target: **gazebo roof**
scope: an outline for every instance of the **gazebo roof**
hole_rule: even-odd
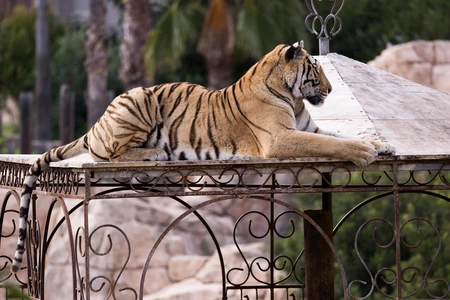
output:
[[[318,58],[321,62],[333,86],[333,91],[321,108],[311,107],[309,109],[313,118],[321,128],[331,131],[338,131],[342,134],[347,135],[365,137],[371,137],[393,143],[397,150],[396,156],[416,156],[429,158],[450,156],[450,95],[438,91],[410,81],[343,56],[333,53]]]

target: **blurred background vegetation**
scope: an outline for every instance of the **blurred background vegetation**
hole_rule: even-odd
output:
[[[301,39],[305,41],[306,49],[313,54],[319,53],[317,38],[305,30],[304,20],[308,12],[304,1],[300,0],[210,0],[161,0],[150,2],[150,28],[143,52],[146,82],[152,84],[175,81],[188,81],[219,88],[231,83],[243,75],[250,66],[279,43],[293,43]],[[358,0],[347,1],[340,15],[343,22],[342,31],[331,42],[331,50],[363,62],[371,60],[389,45],[415,40],[450,39],[450,0]],[[74,92],[76,100],[76,138],[87,130],[86,106],[87,74],[85,66],[87,55],[86,38],[87,22],[78,18],[60,19],[51,8],[49,20],[51,71],[52,119],[58,120],[58,90],[66,82]],[[0,17],[0,109],[8,96],[17,99],[19,92],[33,90],[35,79],[35,30],[36,12],[34,8],[16,6],[5,11]],[[374,217],[384,217],[393,223],[391,195],[365,206],[360,213],[353,215],[335,238],[336,246],[344,263],[350,281],[362,278],[370,283],[367,271],[359,262],[355,263],[355,247],[353,241],[359,227],[368,219]],[[124,33],[122,23],[126,22],[127,4],[138,0],[108,0],[117,6],[120,13],[119,26],[111,27],[106,31],[107,57],[107,88],[115,95],[123,92],[126,80],[120,76],[122,64],[120,49]],[[423,194],[402,194],[403,221],[407,221],[409,215],[427,217],[439,228],[450,228],[450,206],[443,199],[432,202]],[[373,275],[381,266],[394,267],[392,249],[383,251],[366,238],[359,247]],[[436,248],[436,238],[429,238],[421,246],[421,252],[404,246],[402,256],[405,264],[419,266],[425,271]],[[333,207],[336,222],[355,205],[374,194],[335,194]],[[430,270],[433,278],[441,278],[450,275],[450,252],[447,246]],[[422,222],[411,222],[405,230],[418,238],[409,244],[416,244],[420,239],[420,227],[427,234],[435,234],[432,228]],[[279,247],[294,257],[302,241],[300,237],[280,242]],[[298,203],[302,209],[318,208],[319,196],[304,194]],[[391,229],[385,222],[378,222],[379,232],[384,232],[384,237],[377,241],[383,244],[390,242],[385,237],[390,237]],[[352,293],[361,297],[367,294],[369,285],[354,284]],[[417,273],[407,288],[413,291],[420,277]],[[57,138],[57,122],[53,122],[53,139]],[[441,238],[449,244],[448,232]],[[384,284],[383,289],[389,293],[392,288]],[[365,238],[370,237],[373,223],[371,229],[364,234]],[[378,293],[370,299],[383,299]],[[10,134],[17,133],[17,129],[12,129]],[[137,24],[144,21],[134,18]],[[426,294],[419,295],[428,298]]]

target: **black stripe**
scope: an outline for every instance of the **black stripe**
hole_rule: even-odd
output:
[[[176,83],[172,84],[167,95],[167,97],[168,99],[175,90],[176,89],[182,84],[180,83]]]
[[[151,115],[152,117],[151,108],[152,103],[151,100],[153,93],[148,91],[147,92],[144,88],[144,95],[146,96],[144,99],[143,104],[145,109],[145,113],[143,114],[143,118],[146,122],[149,127],[153,127]]]
[[[311,116],[309,116],[308,119],[306,126],[302,129],[299,131],[305,131],[308,127],[310,123],[311,119]]]
[[[200,138],[197,143],[196,148],[195,146],[195,150],[197,157],[198,160],[201,160],[201,155],[202,143],[202,139]]]
[[[281,51],[287,47],[288,47],[290,46],[286,44],[284,45],[282,46],[284,47],[281,47],[277,54],[280,55]]]
[[[235,141],[233,140],[235,139],[231,139],[232,147],[232,154],[233,156],[236,155],[237,151],[237,146]]]
[[[19,216],[20,218],[24,218],[28,216],[28,205],[27,207],[23,206],[24,207],[20,207],[20,211]]]
[[[194,147],[196,138],[196,124],[198,117],[199,112],[201,108],[203,94],[203,92],[197,100],[196,109],[195,114],[193,120],[191,124],[190,137],[190,143],[192,147]]]
[[[259,126],[250,120],[248,118],[242,111],[238,100],[235,93],[235,85],[233,85],[232,89],[232,93],[236,107],[237,107],[239,112],[244,119],[253,126],[258,129],[269,134],[269,135],[273,135],[269,131]]]
[[[181,91],[176,99],[174,104],[172,104],[172,108],[168,115],[168,117],[172,117],[171,116],[175,111],[178,107],[182,99],[183,91]]]
[[[228,115],[227,112],[225,104],[226,99],[224,98],[226,97],[219,97],[222,96],[221,92],[220,94],[219,92],[217,98],[219,102],[220,99],[220,104],[224,115],[228,121],[229,122],[231,122],[232,121]]]
[[[134,116],[137,120],[139,120],[141,119],[139,115],[140,113],[141,117],[143,117],[143,113],[142,113],[141,109],[137,103],[135,103],[135,99],[129,96],[125,97],[122,98],[126,98],[132,101],[134,105],[133,107],[132,107],[126,103],[122,102],[119,103],[121,106],[126,108],[128,112]],[[139,113],[139,114],[137,113],[138,111]]]
[[[242,81],[244,80],[239,80],[238,83],[239,88],[242,94],[243,92],[244,94],[242,87]]]
[[[101,156],[95,152],[91,147],[89,150],[91,155],[94,155],[96,157],[106,161],[109,161],[109,158]]]
[[[126,129],[132,131],[148,132],[149,131],[145,128],[142,128],[135,124],[124,119],[118,118],[111,116],[111,119],[116,122],[120,125],[120,128]]]
[[[28,186],[25,182],[23,185],[23,190],[21,196],[28,194],[31,194],[33,190],[33,187],[32,186]]]
[[[209,150],[207,153],[206,151],[205,160],[211,160],[212,159]]]
[[[216,101],[210,101],[211,99],[211,95],[214,93],[211,93],[209,98],[208,99],[208,105],[210,108],[210,112],[212,116],[214,124],[214,125],[217,129],[217,122],[216,118],[215,107],[217,103],[217,98],[216,96]],[[208,116],[208,125],[209,123],[209,114]]]
[[[255,74],[260,63],[260,61],[258,61],[253,67],[252,73],[251,73],[250,77],[253,77]]]
[[[184,151],[183,151],[181,152],[180,153],[178,159],[179,160],[187,160],[186,156]]]
[[[157,140],[158,142],[161,138],[162,134],[161,132],[164,125],[163,123],[162,123],[158,125],[157,128]]]
[[[211,142],[215,152],[216,158],[217,160],[219,157],[220,151],[214,139],[212,131],[212,127],[210,123],[210,118],[208,118],[208,127],[207,131],[208,137],[209,138]]]
[[[230,111],[232,116],[234,119],[234,120],[238,122],[238,120],[233,111],[230,100],[228,96],[228,93],[226,89],[225,92],[224,96],[226,100]],[[233,84],[233,90],[235,86]]]
[[[169,133],[169,141],[172,151],[177,149],[178,145],[178,130],[183,120],[189,106],[189,103],[188,103],[185,108],[183,112],[175,119],[170,128]]]

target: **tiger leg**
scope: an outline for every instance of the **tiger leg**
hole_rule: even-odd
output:
[[[376,150],[379,155],[390,155],[394,154],[396,150],[394,145],[391,144],[387,142],[381,142],[373,140],[366,140],[369,142],[374,146]],[[314,131],[318,134],[333,136],[342,139],[352,139],[357,140],[360,138],[351,137],[328,131],[319,128]]]
[[[139,161],[163,161],[168,160],[168,155],[164,149],[160,148],[130,148],[128,151],[116,157],[110,159],[111,162],[118,162]]]
[[[374,145],[369,142],[364,140],[346,139],[300,131],[290,131],[286,132],[280,132],[272,142],[266,152],[267,157],[278,158],[305,157],[330,157],[352,161],[356,166],[364,167],[374,161],[377,155]]]

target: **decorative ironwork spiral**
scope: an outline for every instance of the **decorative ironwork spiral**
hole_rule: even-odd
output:
[[[359,241],[362,230],[367,227],[370,223],[382,223],[392,230],[392,239],[387,242],[381,242],[377,241],[377,226],[372,229],[372,243],[379,249],[384,249],[395,248],[396,236],[396,230],[395,225],[383,218],[374,218],[363,223],[359,228],[356,234],[354,244],[357,255],[360,261],[367,273],[370,279],[370,283],[360,280],[354,280],[349,283],[350,296],[354,299],[362,300],[372,296],[375,291],[387,298],[396,299],[397,296],[390,295],[386,293],[386,287],[394,288],[396,285],[407,284],[414,284],[418,286],[406,295],[402,295],[402,299],[411,297],[417,294],[421,291],[425,291],[431,299],[443,299],[450,294],[450,286],[449,282],[442,278],[432,279],[430,273],[441,250],[442,239],[438,230],[429,220],[421,217],[415,217],[406,221],[399,229],[400,246],[412,249],[416,249],[420,247],[424,240],[424,235],[421,227],[417,228],[419,240],[414,243],[405,240],[405,236],[407,227],[414,222],[423,225],[429,226],[435,234],[437,241],[436,249],[431,261],[426,268],[426,270],[421,269],[416,266],[402,266],[400,269],[392,267],[385,267],[381,268],[373,274],[370,267],[366,263],[359,250]],[[366,295],[359,297],[352,294],[352,287],[357,284],[364,285],[369,284],[369,290]],[[430,292],[430,286],[439,284],[445,288],[441,290],[441,295],[436,296]],[[397,262],[402,258],[396,257]]]
[[[331,40],[331,37],[337,35],[341,31],[342,27],[342,20],[338,15],[341,11],[344,5],[345,0],[327,0],[327,2],[333,2],[332,8],[329,13],[326,17],[322,17],[318,11],[316,7],[316,0],[304,0],[307,6],[310,13],[308,15],[305,20],[306,27],[310,32],[314,34],[319,38],[324,37]],[[328,26],[331,21],[333,25],[330,31],[328,31]],[[319,0],[320,2],[323,0]]]

